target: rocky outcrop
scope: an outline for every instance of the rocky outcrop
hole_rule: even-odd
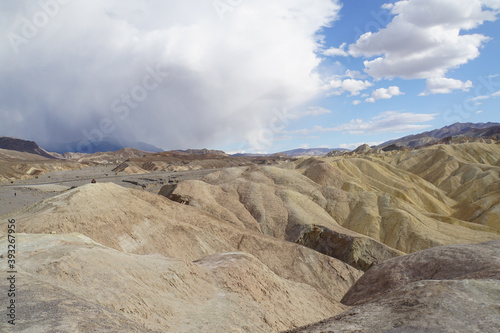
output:
[[[325,155],[323,156],[326,157],[334,157],[341,156],[348,153],[350,151],[346,150],[333,150],[331,151]]]
[[[477,244],[460,244],[436,247],[385,261],[374,267],[363,275],[342,299],[343,304],[354,305],[363,304],[377,298],[387,292],[417,281],[428,280],[496,279],[500,279],[500,240]]]
[[[273,167],[251,167],[244,170],[234,169],[219,171],[204,177],[203,181],[193,180],[181,182],[169,197],[176,196],[191,205],[216,216],[233,224],[271,236],[306,246],[320,252],[341,260],[357,269],[366,270],[375,264],[389,258],[403,254],[403,252],[391,248],[370,237],[343,227],[326,211],[327,199],[322,195],[320,185],[294,171],[289,171]],[[342,176],[329,172],[335,169],[327,163],[317,163],[311,162],[309,176],[321,183],[341,185]],[[326,170],[324,178],[318,171]]]
[[[381,243],[369,238],[350,232],[347,230],[343,233],[329,229],[325,227],[313,225],[308,225],[304,226],[296,226],[295,234],[297,235],[294,242],[309,247],[319,252],[341,260],[354,267],[361,270],[366,271],[373,266],[393,257],[399,256],[404,254],[403,252],[393,249]]]
[[[124,162],[120,164],[111,170],[114,172],[122,172],[128,168],[129,166],[130,165],[126,162]]]
[[[33,141],[24,140],[16,138],[6,137],[0,137],[0,149],[13,150],[15,151],[28,153],[42,156],[43,157],[51,159],[55,159],[55,157],[43,149],[39,147],[37,143]]]
[[[395,144],[390,144],[392,145],[389,145],[383,148],[382,151],[387,152],[392,151],[396,151],[403,150],[404,148]]]
[[[364,144],[356,148],[353,152],[357,154],[364,154],[368,153],[372,151],[372,149],[368,144]]]
[[[170,197],[174,191],[177,186],[177,184],[170,184],[162,186],[158,194],[163,196],[167,198],[171,198]]]
[[[363,275],[343,298],[343,303],[355,306],[341,314],[321,322],[287,332],[291,333],[348,332],[475,332],[498,332],[500,328],[500,317],[497,312],[500,306],[500,240],[485,243],[466,245],[453,245],[433,248],[401,257],[390,259],[372,268]]]
[[[500,300],[498,293],[500,289],[500,280],[449,280],[447,281],[419,281],[388,292],[385,296],[363,305],[357,306],[339,315],[315,324],[292,330],[286,331],[286,333],[350,333],[354,332],[365,333],[454,333],[458,332],[483,333],[498,333],[500,328],[500,318],[498,311]]]

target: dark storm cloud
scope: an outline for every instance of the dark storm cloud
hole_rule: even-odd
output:
[[[1,3],[0,18],[2,35],[0,61],[0,134],[37,140],[42,143],[79,140],[98,141],[102,136],[145,141],[164,148],[181,148],[206,146],[244,139],[269,122],[273,107],[294,107],[315,96],[321,84],[315,70],[320,61],[315,52],[317,48],[317,32],[335,18],[340,7],[333,1],[322,0],[276,1],[271,5],[264,1],[231,2],[233,7],[214,8],[212,1],[146,1],[132,0],[116,1],[51,0],[5,2]]]

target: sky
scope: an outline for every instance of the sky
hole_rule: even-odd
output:
[[[164,149],[212,148],[229,152],[268,153],[298,148],[328,147],[353,149],[366,142],[371,145],[459,122],[500,122],[498,107],[500,99],[500,0],[413,0],[391,1],[361,0],[184,0],[18,0],[0,2],[0,135],[33,140],[45,148],[56,142],[71,142],[82,151],[105,140],[142,141]]]

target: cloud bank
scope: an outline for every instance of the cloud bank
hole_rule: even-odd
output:
[[[332,129],[331,130],[345,132],[350,134],[365,135],[369,135],[381,133],[414,131],[420,131],[429,128],[431,125],[417,124],[420,123],[427,122],[433,120],[439,114],[419,114],[407,112],[386,111],[388,112],[383,112],[367,121],[360,119],[353,119],[350,123],[344,124]]]
[[[395,16],[391,22],[384,28],[374,33],[369,32],[364,34],[353,44],[349,46],[349,54],[356,57],[365,56],[373,59],[364,61],[365,72],[377,79],[399,77],[409,79],[443,78],[449,70],[462,65],[479,56],[479,48],[490,39],[482,34],[466,32],[488,21],[493,21],[497,19],[499,2],[495,0],[482,1],[478,0],[459,1],[451,0],[406,0],[382,6]]]
[[[446,94],[452,92],[453,90],[457,90],[468,91],[472,86],[472,82],[469,80],[465,82],[449,78],[432,78],[426,80],[426,90],[420,94],[421,96],[425,95],[434,94]]]
[[[221,145],[239,140],[244,141],[257,129],[268,126],[274,108],[299,107],[316,96],[321,90],[322,83],[316,70],[320,60],[317,54],[321,29],[336,19],[341,6],[335,1],[323,0],[225,1],[226,7],[215,8],[212,0],[194,3],[189,1],[89,0],[52,0],[32,1],[6,1],[0,4],[1,35],[7,36],[1,41],[0,68],[0,131],[5,135],[36,138],[41,142],[97,139],[98,132],[113,137],[138,138],[166,149]]]
[[[288,134],[310,135],[314,133],[329,132],[340,132],[358,135],[371,135],[383,133],[415,131],[429,128],[432,125],[424,124],[418,124],[434,120],[439,114],[426,114],[407,112],[391,111],[387,111],[381,113],[367,121],[360,119],[352,119],[349,123],[343,124],[333,127],[325,127],[317,125],[310,128],[288,131],[283,131],[283,133]]]

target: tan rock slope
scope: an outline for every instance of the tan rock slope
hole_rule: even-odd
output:
[[[192,180],[180,183],[173,192],[181,201],[205,211],[233,224],[271,236],[307,246],[348,263],[356,268],[365,270],[378,262],[402,254],[402,252],[392,249],[369,237],[342,227],[325,209],[328,203],[319,186],[308,178],[295,171],[273,167],[253,167],[243,169],[227,169],[210,174],[201,181]]]
[[[80,234],[61,235],[18,235],[18,242],[24,246],[18,258],[20,265],[17,276],[21,298],[17,299],[19,306],[19,321],[15,329],[27,329],[38,332],[88,332],[96,329],[100,331],[181,332],[207,331],[212,332],[268,332],[299,325],[314,318],[319,319],[339,310],[334,304],[309,285],[280,277],[252,255],[240,252],[224,253],[209,256],[193,262],[163,256],[158,254],[142,255],[121,252],[101,245]],[[0,243],[3,248],[7,245],[4,238]]]
[[[28,179],[47,172],[54,171],[72,170],[82,168],[83,166],[75,162],[69,161],[63,161],[54,159],[50,159],[39,155],[26,152],[21,152],[12,150],[0,149],[0,182],[7,182],[14,181],[18,179]]]
[[[469,245],[451,245],[424,250],[410,255],[391,259],[374,267],[362,276],[343,299],[346,304],[357,305],[346,312],[313,325],[289,331],[294,333],[305,332],[311,333],[328,332],[474,332],[491,333],[498,332],[500,328],[500,318],[498,310],[500,306],[500,240],[485,243]]]
[[[432,146],[416,150],[383,151],[363,149],[348,155],[292,160],[272,160],[232,159],[224,156],[184,157],[165,153],[131,158],[126,167],[142,173],[160,167],[176,166],[218,168],[199,180],[186,180],[155,193],[125,188],[112,183],[89,184],[72,189],[11,214],[17,220],[19,288],[19,330],[42,332],[135,331],[140,332],[279,332],[336,317],[297,331],[372,332],[463,332],[466,324],[472,322],[470,332],[497,332],[499,300],[500,168],[500,145],[482,142]],[[0,266],[6,263],[6,236],[0,238]],[[7,230],[5,217],[0,222],[0,230]],[[1,279],[0,288],[5,290],[8,280]],[[97,314],[103,318],[98,323],[93,319]]]
[[[500,218],[497,204],[499,200],[500,168],[492,165],[500,159],[500,145],[479,143],[451,146],[443,145],[424,148],[419,150],[382,153],[371,153],[321,159],[314,158],[304,159],[279,167],[270,166],[227,169],[212,173],[199,181],[186,181],[178,185],[172,194],[175,199],[205,211],[233,224],[278,238],[301,244],[342,260],[357,268],[365,270],[377,263],[394,256],[446,244],[481,242],[500,238],[498,222]]]
[[[111,183],[85,185],[34,205],[17,215],[18,232],[31,234],[20,239],[22,254],[19,259],[20,274],[31,274],[38,284],[49,283],[65,290],[60,295],[75,294],[77,299],[89,298],[85,306],[93,308],[105,308],[113,321],[125,318],[155,331],[188,332],[201,327],[213,327],[215,331],[242,331],[269,332],[300,326],[346,310],[340,299],[360,275],[359,271],[342,262],[302,246],[276,239],[221,220],[196,208],[176,203],[161,196],[138,190],[126,189]],[[57,239],[76,232],[80,233],[99,243],[84,245],[73,239],[61,242]],[[161,263],[169,260],[177,262],[181,273],[175,271],[161,273]],[[170,284],[187,290],[169,295]],[[177,298],[184,299],[186,303],[178,303],[184,312],[174,311]],[[19,326],[28,328],[37,323],[27,321]],[[211,294],[198,301],[202,294],[200,288]],[[203,278],[193,280],[189,277],[204,274]],[[77,331],[85,331],[83,326],[78,326]],[[218,316],[217,312],[226,313],[225,317]],[[120,304],[129,306],[121,310]],[[58,235],[42,235],[54,232]],[[49,318],[51,310],[45,313]]]
[[[478,224],[488,226],[500,231],[500,217],[497,204],[499,196],[500,184],[500,145],[496,144],[476,143],[466,143],[458,145],[441,145],[415,151],[397,163],[397,167],[411,172],[421,177],[441,189],[452,199],[456,201],[453,217]]]

